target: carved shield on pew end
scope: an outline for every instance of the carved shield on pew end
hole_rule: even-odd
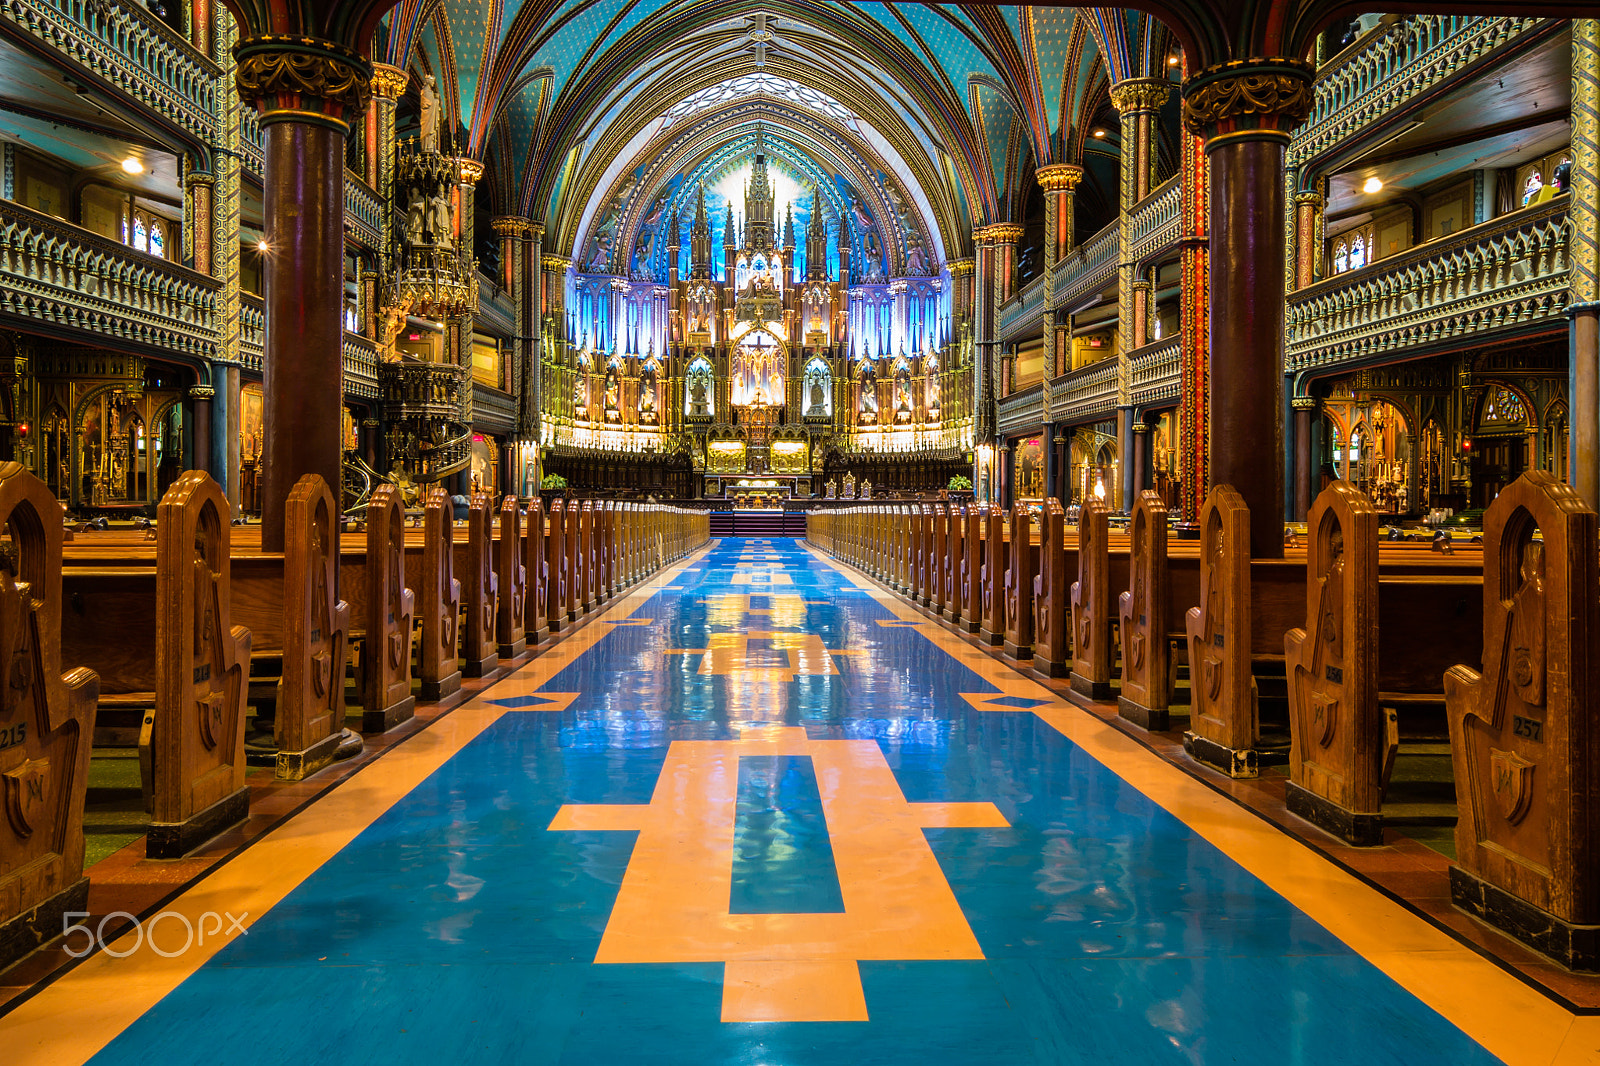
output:
[[[382,484],[373,490],[367,510],[366,566],[367,580],[366,642],[363,703],[366,711],[381,711],[405,700],[411,693],[411,650],[416,598],[404,579],[405,517],[400,495],[394,485]]]
[[[0,924],[25,913],[83,880],[83,817],[91,738],[97,706],[98,677],[91,669],[79,668],[61,674],[60,648],[62,530],[59,505],[48,487],[15,462],[0,463],[0,526],[10,536],[0,563],[0,782],[0,913]]]
[[[1105,684],[1111,680],[1111,631],[1108,509],[1102,500],[1090,498],[1081,505],[1078,530],[1079,546],[1079,579],[1071,585],[1070,596],[1073,644],[1073,672],[1090,683]]]
[[[162,498],[158,510],[156,646],[158,650],[156,711],[151,740],[154,777],[151,815],[156,823],[182,823],[243,787],[245,770],[243,745],[247,676],[252,637],[245,627],[231,625],[231,508],[219,484],[203,471],[189,471],[179,477]]]
[[[508,494],[503,498],[500,510],[500,538],[495,547],[497,583],[501,593],[496,614],[496,640],[504,647],[522,640],[525,635],[525,605],[527,572],[523,562],[522,525],[518,496]]]
[[[1169,609],[1168,511],[1160,496],[1150,489],[1139,494],[1130,521],[1130,589],[1119,596],[1119,616],[1122,633],[1123,665],[1122,695],[1152,709],[1166,709],[1169,703],[1167,630]]]
[[[1291,714],[1291,779],[1296,785],[1352,813],[1376,813],[1380,806],[1387,731],[1377,699],[1378,655],[1378,516],[1370,499],[1347,482],[1335,481],[1317,497],[1308,518],[1306,626],[1284,636]]]
[[[1250,558],[1249,511],[1240,494],[1229,485],[1214,485],[1201,512],[1200,604],[1186,611],[1192,693],[1191,728],[1198,736],[1234,751],[1254,749],[1259,729],[1254,680],[1250,672]]]
[[[544,513],[541,498],[535,497],[529,501],[525,518],[524,547],[524,565],[527,576],[525,595],[524,624],[528,632],[536,634],[544,629],[547,609],[548,584]]]
[[[464,578],[468,626],[464,639],[464,655],[469,663],[480,662],[494,655],[494,624],[498,606],[498,582],[493,566],[492,520],[491,497],[482,491],[471,494],[469,503],[466,559],[468,568]]]
[[[344,676],[349,630],[349,605],[336,597],[338,560],[335,504],[324,479],[309,473],[298,481],[286,503],[286,532],[284,614],[284,663],[277,719],[277,740],[281,752],[301,753],[344,730]]]
[[[1459,814],[1456,833],[1458,863],[1465,871],[1569,923],[1600,924],[1597,842],[1591,829],[1593,798],[1600,790],[1600,770],[1590,754],[1595,745],[1593,703],[1600,695],[1600,571],[1596,554],[1597,519],[1572,489],[1543,471],[1526,474],[1502,491],[1484,517],[1484,661],[1481,675],[1469,666],[1454,666],[1444,677]]]

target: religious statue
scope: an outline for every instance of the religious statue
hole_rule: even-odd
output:
[[[850,209],[854,220],[858,228],[864,235],[870,233],[873,225],[870,216],[856,198],[852,196],[850,200]]]
[[[822,416],[827,414],[826,407],[826,398],[820,376],[813,376],[810,383],[807,415]]]
[[[923,275],[927,273],[927,266],[926,257],[920,240],[916,233],[908,234],[908,249],[906,261],[906,273],[913,275]]]
[[[423,152],[437,152],[439,148],[440,100],[436,88],[436,78],[431,74],[424,74],[421,81],[419,114],[420,128],[419,146]]]
[[[425,230],[427,225],[428,205],[421,190],[413,186],[409,192],[409,198],[406,210],[405,237],[408,244],[415,246],[425,244]]]
[[[607,422],[614,422],[620,421],[620,414],[618,409],[619,389],[619,384],[615,368],[608,368],[604,386],[604,405]]]
[[[609,263],[610,255],[611,237],[609,233],[601,232],[594,238],[594,249],[588,264],[588,268],[591,273],[605,272]]]
[[[709,417],[710,414],[706,383],[704,377],[697,374],[692,377],[690,384],[690,409],[689,413],[691,417]]]

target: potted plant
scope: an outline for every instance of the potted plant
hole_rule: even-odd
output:
[[[971,499],[973,495],[973,484],[970,478],[964,475],[955,475],[950,478],[944,494],[950,499],[961,500]]]
[[[553,473],[547,473],[542,478],[540,484],[540,496],[547,502],[556,497],[565,497],[569,495],[567,480],[561,475]]]

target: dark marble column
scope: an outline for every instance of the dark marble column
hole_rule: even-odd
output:
[[[1294,498],[1292,520],[1303,521],[1316,494],[1316,480],[1313,465],[1312,428],[1319,402],[1311,396],[1295,396],[1291,401],[1294,412],[1294,467],[1292,473]]]
[[[1151,485],[1149,436],[1151,427],[1140,417],[1135,419],[1132,424],[1132,476],[1131,491],[1126,503],[1126,509],[1131,513],[1140,493]]]
[[[210,384],[198,384],[190,387],[189,391],[193,420],[193,435],[194,443],[192,455],[188,457],[191,468],[214,474],[211,445],[212,437],[212,403],[216,390]]]
[[[262,36],[245,39],[236,47],[238,85],[242,99],[257,108],[265,139],[263,178],[266,250],[264,260],[266,318],[263,402],[263,547],[269,551],[283,550],[285,500],[298,479],[309,472],[321,475],[336,494],[341,483],[342,320],[345,139],[353,122],[365,115],[372,72],[367,61],[340,45],[307,37]]]
[[[1259,557],[1280,557],[1283,549],[1283,329],[1285,309],[1285,153],[1290,131],[1310,112],[1312,69],[1292,58],[1234,61],[1202,70],[1184,82],[1184,121],[1192,132],[1205,136],[1210,168],[1210,292],[1209,443],[1211,484],[1230,484],[1240,492],[1251,511],[1252,553]]]

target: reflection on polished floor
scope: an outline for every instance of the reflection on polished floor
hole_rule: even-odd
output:
[[[190,892],[192,907],[256,908],[248,932],[204,959],[163,960],[147,952],[81,967],[2,1023],[25,1048],[31,1009],[73,1036],[40,1061],[120,1063],[316,1062],[719,1063],[1207,1063],[1481,1063],[1516,1047],[1515,1027],[1545,1024],[1528,1011],[1507,1021],[1474,1007],[1481,1030],[1417,997],[1473,977],[1471,952],[1450,955],[1376,893],[1061,701],[792,541],[725,541],[616,605],[588,627],[378,761]],[[1360,931],[1373,932],[1400,961],[1364,958]],[[1251,870],[1283,872],[1282,894]]]

